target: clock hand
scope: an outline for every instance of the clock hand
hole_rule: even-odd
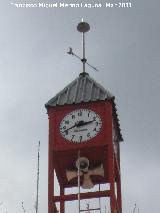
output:
[[[80,127],[84,125],[84,121],[82,121],[84,120],[80,121],[77,123],[77,127]]]
[[[93,122],[94,121],[95,121],[95,119],[91,121],[88,121],[86,122],[82,120],[77,122],[72,126],[62,132],[63,133],[75,127],[80,127],[88,124]]]
[[[88,122],[80,121],[77,125],[77,127],[80,127],[91,123],[96,120],[91,120],[93,121],[86,121]]]
[[[72,126],[62,132],[63,133],[75,127],[77,127],[81,126],[80,122],[81,123],[85,121],[79,121],[77,122]],[[79,124],[80,124],[80,125],[79,126]]]
[[[77,126],[77,123],[74,124],[74,125],[67,129],[62,132],[63,133]]]

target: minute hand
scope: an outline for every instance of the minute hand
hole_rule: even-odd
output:
[[[87,122],[82,121],[77,124],[77,127],[79,127],[92,123],[94,120],[90,121],[85,121]]]

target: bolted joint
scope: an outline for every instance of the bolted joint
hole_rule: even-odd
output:
[[[87,61],[87,59],[84,58],[80,60],[83,62],[84,63],[88,62]]]

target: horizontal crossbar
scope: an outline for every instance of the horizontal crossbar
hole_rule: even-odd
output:
[[[89,211],[100,210],[100,208],[97,208],[93,209],[88,209],[90,210]],[[88,210],[80,210],[80,212],[85,212],[83,211],[87,212]]]
[[[94,192],[82,193],[80,194],[80,198],[81,200],[84,199],[98,198],[101,197],[109,197],[110,195],[110,190],[106,190],[104,191],[98,191]],[[69,201],[76,200],[78,199],[78,194],[67,194],[69,195],[53,196],[53,202]]]

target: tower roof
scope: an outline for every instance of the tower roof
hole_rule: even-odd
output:
[[[77,78],[73,81],[61,91],[54,97],[47,102],[45,106],[47,107],[45,108],[57,106],[58,105],[73,104],[77,104],[77,103],[103,100],[109,100],[114,98],[114,96],[108,91],[101,86],[101,85],[91,78],[90,77],[87,73],[81,73],[78,78]]]
[[[48,110],[51,107],[67,105],[71,104],[75,104],[91,102],[98,101],[110,100],[112,101],[113,111],[113,118],[114,118],[118,134],[118,141],[123,141],[120,128],[116,106],[114,99],[115,98],[112,94],[93,79],[90,77],[88,73],[81,73],[78,78],[77,78],[68,85],[61,91],[55,96],[46,103],[45,106]]]

